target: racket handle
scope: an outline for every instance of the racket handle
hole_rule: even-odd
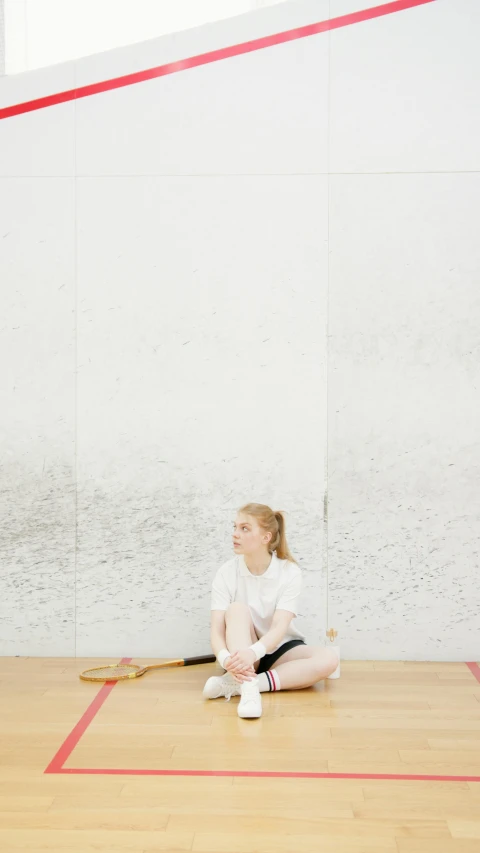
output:
[[[205,656],[192,657],[184,659],[184,666],[212,663],[216,661],[216,657],[213,655],[203,655]]]

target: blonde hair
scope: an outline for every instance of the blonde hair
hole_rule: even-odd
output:
[[[283,512],[279,511],[274,511],[269,507],[265,505],[254,503],[249,503],[241,508],[238,512],[254,517],[262,529],[272,534],[272,538],[268,544],[268,549],[270,553],[276,552],[277,558],[297,563],[289,550],[286,538],[286,525]]]

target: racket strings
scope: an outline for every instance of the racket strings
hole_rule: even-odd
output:
[[[114,665],[91,669],[86,671],[83,674],[87,676],[89,675],[97,678],[112,679],[116,679],[126,677],[139,671],[141,667],[131,664],[130,665],[124,664],[117,664],[119,665]]]

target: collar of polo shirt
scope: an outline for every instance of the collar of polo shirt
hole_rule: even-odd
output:
[[[276,553],[273,553],[271,562],[269,566],[266,571],[259,575],[254,575],[248,568],[245,562],[244,555],[239,555],[239,567],[240,575],[244,576],[253,577],[271,577],[275,574],[275,570],[277,566],[278,560]]]

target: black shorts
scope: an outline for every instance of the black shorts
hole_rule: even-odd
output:
[[[284,643],[275,651],[266,655],[260,659],[260,663],[257,672],[259,674],[267,671],[272,668],[276,661],[284,654],[294,647],[301,645],[306,645],[305,641],[300,639],[294,639]]]

